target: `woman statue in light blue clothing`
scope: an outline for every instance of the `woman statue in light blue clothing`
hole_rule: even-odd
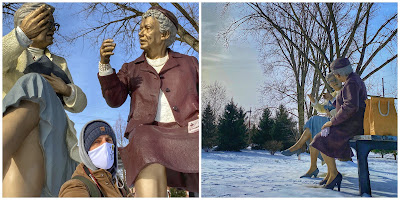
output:
[[[65,59],[50,53],[47,47],[53,43],[53,36],[60,26],[55,22],[53,17],[54,7],[43,3],[25,3],[14,13],[14,29],[2,38],[3,102],[3,197],[12,197],[58,196],[59,189],[64,182],[70,178],[79,160],[76,133],[73,122],[68,117],[65,110],[75,113],[81,112],[86,106],[87,101],[85,95],[79,87],[74,84],[66,63]]]
[[[327,74],[327,82],[335,91],[330,94],[328,93],[324,94],[325,101],[323,104],[319,104],[312,95],[308,94],[313,107],[321,114],[326,114],[326,117],[317,115],[312,117],[308,120],[304,126],[304,131],[299,140],[293,146],[282,152],[282,154],[288,156],[300,153],[300,149],[306,142],[308,146],[310,151],[311,162],[309,170],[303,175],[299,178],[317,176],[320,170],[317,167],[317,157],[323,160],[318,150],[309,145],[316,134],[320,132],[323,125],[328,121],[336,114],[336,110],[332,104],[338,92],[342,87],[342,83],[336,79],[332,73]]]

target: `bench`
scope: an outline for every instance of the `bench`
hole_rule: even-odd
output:
[[[371,188],[369,174],[368,163],[367,158],[370,151],[374,149],[387,150],[397,150],[397,136],[391,136],[369,135],[357,135],[350,140],[350,146],[356,150],[357,154],[358,171],[359,181],[359,188],[360,196],[371,196]]]

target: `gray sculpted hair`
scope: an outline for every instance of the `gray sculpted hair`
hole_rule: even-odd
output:
[[[162,33],[166,33],[164,32],[168,31],[170,32],[170,36],[169,37],[166,41],[166,46],[168,47],[174,43],[176,39],[177,29],[171,20],[167,17],[161,12],[155,9],[149,9],[149,10],[145,12],[142,16],[143,19],[151,16],[155,18],[159,22],[160,26],[160,32]]]
[[[333,69],[332,72],[333,74],[343,76],[347,76],[353,72],[353,69],[351,65],[352,64],[348,65],[344,67],[337,69]]]
[[[24,3],[14,14],[14,28],[15,28],[20,25],[24,18],[33,11],[40,7],[40,6],[45,5],[47,6],[45,7],[49,7],[51,8],[51,12],[53,13],[55,9],[54,7],[49,5],[45,3]]]

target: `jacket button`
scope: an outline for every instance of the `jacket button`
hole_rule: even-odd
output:
[[[167,87],[165,91],[167,92],[170,92],[170,89],[168,88]]]
[[[159,79],[164,79],[164,75],[162,74],[158,76],[161,78]]]
[[[176,111],[178,110],[178,107],[177,106],[173,106],[173,110]]]

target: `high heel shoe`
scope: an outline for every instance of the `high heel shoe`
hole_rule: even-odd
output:
[[[295,154],[299,155],[301,152],[301,150],[299,149],[295,151],[292,152],[288,149],[283,151],[282,150],[281,154],[286,156],[290,156],[294,154]]]
[[[340,191],[340,188],[343,176],[342,178],[342,176],[339,172],[338,174],[330,184],[324,186],[324,188],[328,189],[332,189],[332,191],[337,184],[338,187],[338,191]]]
[[[307,173],[301,176],[300,178],[306,177],[310,177],[314,176],[314,178],[316,178],[319,172],[319,171],[318,167],[317,169],[312,172],[313,173],[307,174]]]
[[[326,179],[321,181],[320,180],[319,185],[322,185],[326,184],[327,180]]]

